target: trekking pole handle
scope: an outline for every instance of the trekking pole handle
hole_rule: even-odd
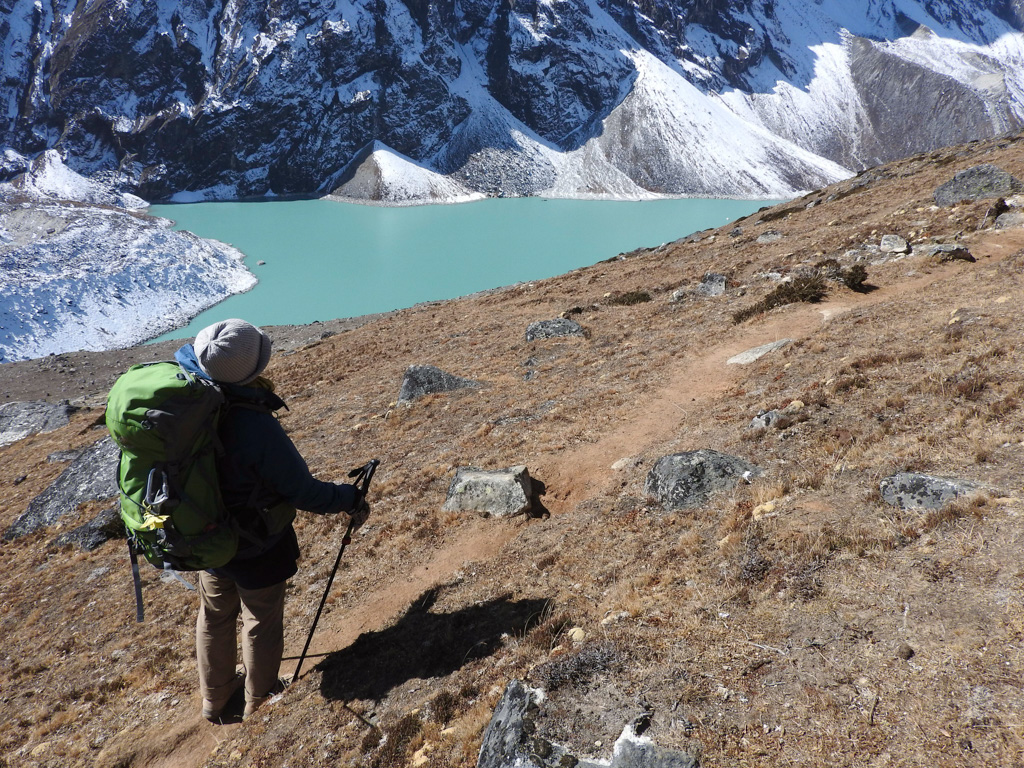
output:
[[[370,482],[380,461],[377,459],[372,459],[368,463],[349,472],[349,477],[354,479],[353,484],[359,490],[362,497],[366,497]]]

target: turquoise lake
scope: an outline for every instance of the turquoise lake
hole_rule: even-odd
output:
[[[257,325],[299,324],[394,310],[426,301],[448,299],[491,288],[563,274],[637,248],[657,246],[697,231],[731,222],[776,201],[709,199],[671,199],[637,202],[565,200],[524,198],[486,200],[464,204],[403,207],[379,207],[320,200],[154,205],[147,212],[176,221],[176,227],[231,244],[246,254],[245,263],[260,281],[252,291],[230,297],[196,317],[190,325],[160,338],[188,338],[208,324],[229,317],[241,317]]]

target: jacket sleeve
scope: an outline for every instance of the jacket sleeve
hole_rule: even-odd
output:
[[[359,494],[355,486],[348,484],[338,484],[322,481],[313,477],[305,461],[278,421],[270,414],[250,411],[246,420],[249,429],[240,429],[238,436],[245,441],[238,447],[247,452],[254,449],[252,457],[255,461],[254,469],[263,493],[268,491],[299,509],[317,514],[328,514],[352,510],[358,502]]]

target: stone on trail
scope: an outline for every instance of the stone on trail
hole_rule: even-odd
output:
[[[429,394],[452,391],[459,389],[479,387],[479,382],[453,375],[431,365],[412,365],[407,369],[403,379],[398,397],[398,403],[408,403],[418,398]]]
[[[448,490],[447,497],[443,507],[444,511],[472,511],[484,513],[493,517],[508,517],[522,514],[529,510],[533,493],[532,482],[526,467],[522,465],[498,470],[483,470],[471,467],[459,468]]]
[[[645,485],[645,492],[658,500],[666,510],[678,510],[702,506],[715,493],[731,489],[742,481],[747,481],[763,473],[759,467],[743,459],[708,449],[673,454],[660,458],[648,474]]]
[[[727,360],[727,364],[734,365],[743,365],[752,363],[764,356],[780,349],[792,343],[793,339],[783,339],[747,350],[732,357]]]
[[[555,318],[553,319],[533,322],[527,327],[525,336],[527,341],[563,337],[585,337],[585,331],[579,323],[566,318]]]
[[[965,201],[1005,197],[1024,192],[1024,183],[1004,170],[992,164],[982,164],[957,173],[952,179],[935,190],[934,197],[936,204],[943,207],[949,207]]]
[[[880,480],[879,487],[882,498],[889,505],[903,509],[917,510],[924,509],[939,509],[961,497],[968,497],[979,490],[979,486],[973,482],[914,473],[898,473]]]
[[[30,502],[28,509],[3,533],[3,540],[11,540],[53,524],[66,514],[74,512],[80,504],[87,501],[112,499],[118,496],[116,477],[120,451],[111,438],[107,437],[99,441],[81,454],[46,490]]]
[[[69,424],[69,415],[74,409],[65,403],[56,405],[41,401],[13,402],[0,405],[0,446],[10,444],[30,435],[52,431]]]

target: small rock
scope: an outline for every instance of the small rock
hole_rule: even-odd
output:
[[[567,636],[573,643],[578,645],[586,639],[586,632],[580,627],[574,627],[568,631]]]
[[[777,230],[767,230],[757,237],[756,242],[759,244],[768,244],[776,242],[782,238],[782,233]]]
[[[914,648],[905,643],[901,643],[897,650],[897,657],[905,661],[911,659],[915,654]]]
[[[566,318],[556,318],[549,320],[544,320],[531,323],[526,329],[526,341],[563,337],[585,337],[585,331],[579,323]]]
[[[760,520],[773,514],[777,507],[776,502],[771,501],[755,506],[751,513],[754,520]]]

